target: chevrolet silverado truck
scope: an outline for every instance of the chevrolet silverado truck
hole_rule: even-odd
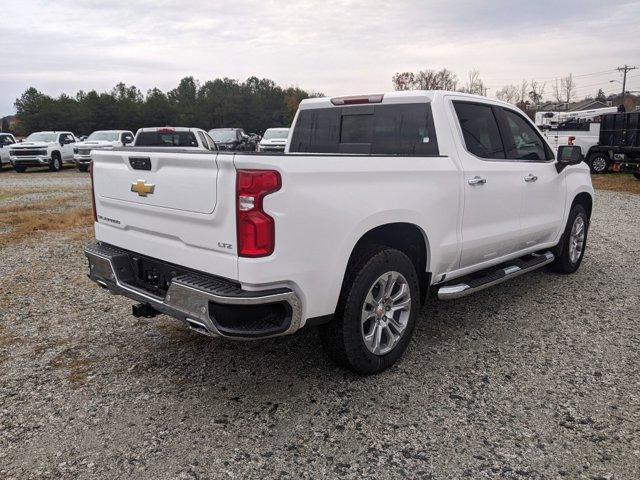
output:
[[[0,132],[0,170],[6,165],[10,164],[9,154],[9,150],[16,142],[15,138],[12,134],[8,133],[4,133]]]
[[[134,136],[131,131],[123,130],[102,130],[100,131],[95,131],[83,141],[76,143],[73,149],[75,163],[80,171],[84,172],[88,171],[91,161],[91,151],[106,148],[112,148],[118,146],[124,146],[133,142]]]
[[[73,163],[73,149],[77,140],[73,133],[69,132],[44,131],[30,134],[24,142],[10,146],[10,161],[15,171],[21,173],[25,171],[28,167],[39,167],[48,166],[51,171],[60,171],[64,163]]]
[[[377,95],[306,99],[299,105],[284,153],[210,152],[134,147],[95,151],[92,174],[96,241],[85,248],[91,279],[111,292],[134,300],[133,315],[151,317],[161,313],[175,317],[200,334],[235,339],[252,339],[291,334],[303,328],[318,326],[323,346],[333,359],[361,374],[380,373],[399,359],[409,344],[420,309],[431,287],[442,301],[457,299],[545,266],[554,272],[568,274],[578,270],[584,255],[594,194],[588,169],[577,147],[561,146],[556,155],[531,121],[512,105],[483,97],[444,91],[410,91]]]
[[[133,145],[139,147],[150,147],[167,148],[178,147],[188,150],[194,150],[217,151],[217,147],[215,143],[208,133],[204,130],[196,128],[184,127],[168,127],[148,127],[139,129],[136,134]]]
[[[289,128],[270,128],[265,131],[264,135],[258,144],[257,151],[262,152],[284,152],[289,134]]]

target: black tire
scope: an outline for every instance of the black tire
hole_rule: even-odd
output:
[[[338,364],[362,375],[376,374],[385,370],[399,360],[409,344],[419,310],[420,303],[419,298],[420,292],[417,271],[410,259],[398,249],[370,248],[361,253],[357,259],[351,263],[345,279],[335,316],[330,323],[319,327],[320,338],[327,354]],[[392,271],[400,274],[409,290],[410,298],[408,302],[409,310],[404,317],[404,328],[395,344],[385,332],[385,341],[390,350],[381,354],[375,354],[366,346],[364,338],[364,326],[361,319],[366,297],[371,289],[375,289],[380,278]],[[393,330],[398,333],[389,322],[386,332]],[[394,312],[391,316],[403,315],[403,312]],[[374,323],[377,317],[372,317]],[[391,291],[389,296],[394,296]]]
[[[586,249],[589,226],[589,219],[585,209],[581,204],[576,204],[571,209],[565,230],[563,234],[560,242],[553,251],[556,259],[546,267],[555,273],[566,274],[574,273],[579,267],[582,261]],[[572,258],[571,249],[572,236],[571,232],[579,216],[581,218],[584,226],[584,238],[577,258]]]
[[[14,165],[13,168],[15,172],[19,173],[23,173],[26,171],[26,167],[24,166],[22,166]]]
[[[90,165],[86,165],[80,164],[78,166],[78,170],[81,172],[88,172],[89,166]]]
[[[49,166],[49,170],[53,172],[61,171],[62,167],[62,161],[60,156],[57,152],[53,152],[52,155]]]
[[[636,178],[634,179],[640,180],[640,173],[633,173],[633,176]]]
[[[589,158],[588,164],[591,170],[591,173],[598,174],[602,174],[607,172],[609,168],[609,157],[604,153],[593,153]]]

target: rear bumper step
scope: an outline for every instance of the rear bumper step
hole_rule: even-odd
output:
[[[511,265],[492,272],[484,276],[465,281],[460,283],[442,286],[438,291],[438,298],[442,300],[450,300],[460,298],[501,283],[544,266],[552,262],[555,258],[552,252],[546,252],[542,254],[533,254],[531,259],[526,261],[522,261],[517,265]]]
[[[113,293],[125,296],[141,304],[133,312],[138,313],[157,311],[186,322],[189,328],[205,335],[239,339],[271,337],[293,333],[300,328],[302,314],[301,301],[291,289],[281,288],[259,291],[245,291],[237,284],[225,279],[198,273],[181,271],[171,279],[166,293],[147,291],[137,281],[132,261],[139,256],[131,252],[106,244],[90,244],[84,250],[89,262],[89,278]],[[154,259],[148,259],[156,263],[164,263]]]

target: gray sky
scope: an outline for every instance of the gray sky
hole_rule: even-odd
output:
[[[176,86],[180,78],[191,75],[201,80],[224,76],[243,80],[252,75],[270,78],[283,86],[293,85],[331,95],[386,92],[392,89],[391,78],[396,71],[449,67],[463,82],[469,70],[478,69],[492,97],[501,86],[528,78],[548,82],[546,93],[550,94],[554,78],[572,72],[576,77],[579,96],[594,94],[601,86],[606,93],[621,90],[620,84],[608,82],[621,76],[612,69],[625,63],[640,66],[640,1],[492,1],[350,1],[346,0],[262,1],[85,0],[71,1],[3,0],[0,21],[0,45],[3,53],[0,65],[0,116],[14,112],[13,102],[29,85],[55,97],[63,92],[74,94],[78,89],[108,91],[119,81],[138,86],[144,93],[154,86],[166,91]],[[629,90],[640,90],[640,69],[629,73]]]

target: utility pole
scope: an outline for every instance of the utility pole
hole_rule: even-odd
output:
[[[623,73],[622,92],[622,103],[624,102],[625,98],[626,86],[626,82],[627,74],[629,71],[637,69],[639,67],[631,67],[625,64],[624,67],[619,67],[615,69]]]

